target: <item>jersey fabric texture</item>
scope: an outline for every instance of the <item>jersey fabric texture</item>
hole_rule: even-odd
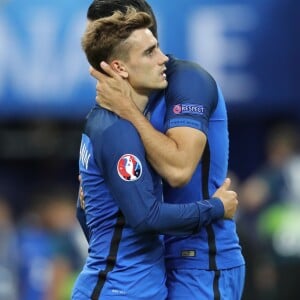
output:
[[[214,271],[199,269],[194,269],[191,277],[191,270],[187,269],[174,269],[169,271],[168,276],[169,277],[168,284],[168,288],[169,290],[167,300],[180,300],[217,299],[228,300],[241,299],[245,277],[245,265],[241,265],[241,266],[229,269],[226,269],[218,271],[218,292],[216,293],[214,286],[216,283],[216,276]]]
[[[82,139],[80,149],[79,167],[85,199],[85,210],[83,215],[79,205],[77,215],[80,220],[89,241],[89,253],[85,264],[74,285],[72,299],[88,299],[159,300],[166,299],[167,293],[165,284],[166,278],[164,262],[164,248],[162,238],[158,233],[189,235],[199,231],[202,225],[222,216],[224,211],[219,199],[215,199],[213,203],[201,201],[187,204],[175,205],[162,202],[162,179],[154,172],[145,159],[145,152],[139,136],[134,127],[128,122],[103,109],[96,105],[88,117]]]
[[[171,56],[167,66],[167,72],[168,86],[165,92],[155,96],[157,100],[152,100],[152,107],[148,115],[154,127],[164,133],[169,129],[181,126],[194,128],[203,132],[207,137],[207,144],[200,162],[190,182],[185,186],[179,189],[170,187],[167,182],[164,182],[164,201],[168,203],[187,203],[209,198],[224,181],[227,175],[229,148],[226,105],[221,90],[213,78],[203,69],[199,66],[190,62],[182,61]],[[166,264],[168,270],[177,269],[198,269],[216,271],[237,267],[245,264],[236,230],[235,221],[221,219],[220,220],[202,228],[199,233],[183,237],[165,236]]]

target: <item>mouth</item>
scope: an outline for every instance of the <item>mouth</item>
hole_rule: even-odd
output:
[[[162,78],[166,80],[167,78],[167,76],[165,72],[166,71],[166,67],[161,73],[161,76],[164,77]]]

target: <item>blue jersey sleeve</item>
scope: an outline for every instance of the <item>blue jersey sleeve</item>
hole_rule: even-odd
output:
[[[166,104],[166,130],[175,127],[191,127],[202,131],[207,135],[209,118],[217,106],[218,96],[217,85],[213,78],[203,69],[198,65],[194,63],[171,58],[168,67],[168,80],[169,84],[165,94]]]
[[[88,242],[89,240],[89,231],[88,227],[86,223],[86,217],[84,209],[82,209],[80,205],[79,194],[78,195],[76,209],[76,216],[79,223]]]
[[[221,218],[224,213],[222,204],[216,198],[215,202],[209,203],[204,208],[203,203],[176,204],[171,204],[163,203],[162,198],[160,178],[155,174],[148,163],[145,158],[145,151],[139,136],[133,126],[128,121],[120,120],[103,133],[102,140],[106,142],[98,145],[96,139],[94,142],[94,149],[97,162],[103,171],[103,176],[114,199],[124,215],[127,223],[138,232],[154,231],[164,234],[168,234],[185,235],[195,233],[201,226],[215,218]]]

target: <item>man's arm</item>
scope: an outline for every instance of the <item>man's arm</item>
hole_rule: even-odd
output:
[[[213,195],[212,199],[186,205],[177,205],[164,203],[156,201],[156,205],[152,205],[146,218],[134,226],[135,230],[140,232],[151,231],[156,231],[160,233],[166,233],[176,235],[184,235],[193,233],[198,231],[201,227],[209,224],[215,220],[222,218],[227,219],[231,219],[234,217],[238,204],[237,196],[236,192],[230,190],[231,180],[227,177],[224,182]],[[89,230],[86,224],[85,209],[81,205],[77,205],[77,218],[85,234],[87,241],[89,241]],[[181,221],[182,216],[186,214],[187,211],[191,210],[191,206],[198,207],[195,215],[189,215],[189,225],[185,224],[185,230],[190,230],[185,232],[183,227],[182,229],[182,222],[178,222],[178,217]],[[79,178],[80,184],[80,191],[78,195],[78,203],[84,203],[84,193],[81,186],[81,178]],[[129,217],[129,222],[136,219],[134,213],[130,219]]]
[[[97,102],[103,107],[114,112],[121,117],[131,122],[135,127],[139,133],[146,150],[148,160],[157,172],[173,187],[180,187],[187,183],[190,179],[202,155],[206,142],[206,136],[201,131],[187,127],[181,127],[169,129],[166,134],[157,131],[138,109],[131,99],[131,89],[128,83],[119,76],[106,63],[101,63],[101,67],[109,76],[103,74],[92,68],[90,70],[91,75],[98,80],[97,87]]]
[[[224,210],[225,204],[218,198],[209,199],[185,204],[170,204],[162,202],[161,185],[158,177],[153,176],[153,172],[145,158],[145,151],[138,134],[132,125],[128,121],[120,120],[115,125],[108,128],[102,136],[100,140],[94,136],[93,142],[95,157],[95,161],[101,168],[103,177],[105,182],[118,206],[124,215],[127,223],[134,229],[139,232],[155,231],[164,234],[170,234],[185,235],[194,233],[199,231],[201,227],[209,224],[214,221],[228,216],[232,218],[237,206],[237,196],[235,192],[229,190],[230,184],[230,180],[226,181],[216,197],[221,196],[225,194],[232,208],[230,215],[225,215],[229,212]],[[88,137],[85,137],[85,143],[89,143]],[[111,139],[112,136],[119,138]],[[101,141],[107,141],[105,144]]]

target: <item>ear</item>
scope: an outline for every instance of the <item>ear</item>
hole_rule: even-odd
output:
[[[122,77],[125,79],[128,78],[128,74],[126,66],[121,60],[113,60],[110,64],[112,69]]]

